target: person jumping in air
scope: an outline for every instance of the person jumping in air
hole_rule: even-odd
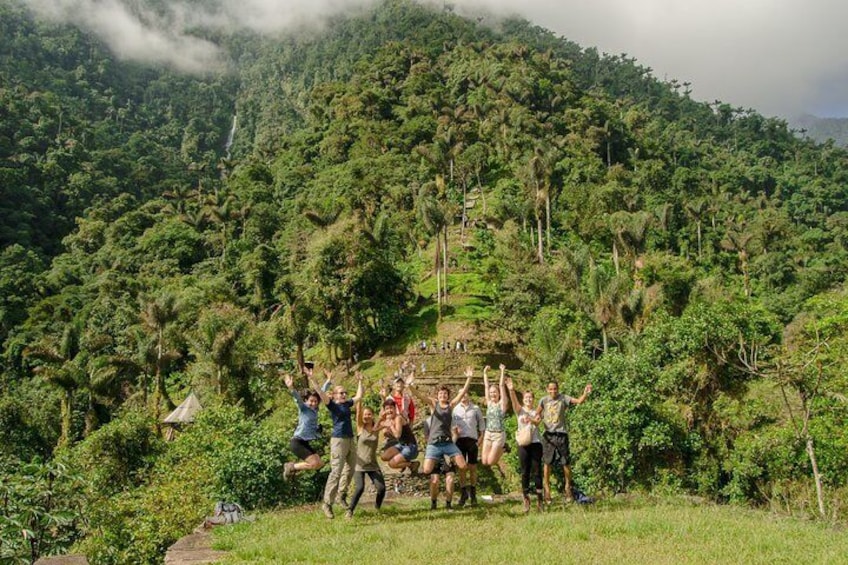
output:
[[[412,382],[407,383],[410,389],[417,398],[430,406],[432,416],[423,468],[423,473],[428,476],[432,474],[437,465],[446,457],[452,459],[456,468],[461,470],[466,468],[466,461],[452,439],[452,411],[466,393],[470,385],[474,370],[468,366],[465,371],[466,381],[463,387],[455,397],[451,400],[449,387],[443,385],[438,388],[435,397],[426,397],[422,395],[414,387]],[[437,504],[438,490],[439,484],[430,481],[431,509],[435,509]]]
[[[356,375],[358,383],[356,396],[351,401],[347,397],[347,393],[344,387],[339,385],[333,387],[332,397],[318,388],[314,382],[311,371],[307,373],[311,386],[319,390],[322,401],[327,407],[331,415],[333,427],[330,443],[330,471],[324,491],[322,510],[327,518],[335,517],[331,506],[338,500],[343,507],[347,507],[346,495],[354,471],[356,452],[353,438],[352,409],[356,402],[361,399],[363,393],[361,372]],[[328,381],[332,375],[325,370]]]
[[[488,466],[493,466],[498,464],[504,452],[505,440],[504,419],[509,406],[509,401],[504,387],[505,373],[506,366],[501,363],[499,384],[490,386],[487,374],[490,367],[486,366],[483,371],[484,386],[487,396],[486,425],[482,447],[481,464]]]
[[[459,472],[460,490],[460,496],[457,507],[463,507],[469,499],[472,506],[477,504],[476,492],[477,478],[477,466],[479,449],[483,441],[485,426],[485,419],[479,407],[471,401],[470,395],[466,392],[457,406],[453,409],[453,424],[456,437],[456,444],[466,461],[467,467]]]
[[[387,427],[394,425],[394,419],[383,419],[375,420],[374,413],[370,407],[363,407],[360,399],[355,403],[357,431],[356,460],[354,475],[355,490],[349,507],[346,513],[346,518],[352,518],[356,507],[364,491],[365,486],[364,477],[368,476],[376,490],[375,508],[380,510],[386,491],[385,481],[378,463],[377,454],[379,439],[379,432]]]
[[[290,480],[296,473],[309,470],[318,471],[324,464],[316,450],[310,443],[320,438],[318,422],[318,408],[322,399],[317,391],[309,391],[306,395],[306,401],[302,399],[300,394],[294,388],[294,381],[292,375],[287,373],[283,377],[284,381],[298,408],[298,423],[290,442],[290,450],[301,461],[285,463],[283,475],[285,480]]]

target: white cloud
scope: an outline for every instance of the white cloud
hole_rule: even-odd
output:
[[[790,117],[805,111],[834,115],[848,115],[848,36],[841,31],[848,14],[848,3],[830,0],[617,0],[450,0],[457,10],[488,10],[501,14],[518,14],[585,47],[596,46],[600,52],[634,55],[642,65],[652,67],[656,77],[692,82],[693,96],[703,100],[721,99],[735,106],[752,107],[764,113]],[[377,0],[219,0],[207,3],[204,9],[181,0],[167,1],[168,16],[130,10],[127,5],[139,6],[140,2],[129,0],[25,0],[34,11],[47,17],[73,22],[98,34],[119,56],[136,60],[162,62],[189,72],[217,69],[222,63],[221,54],[213,44],[184,31],[197,26],[219,29],[248,28],[265,34],[320,26],[329,15],[370,6]],[[426,0],[439,5],[442,1]]]

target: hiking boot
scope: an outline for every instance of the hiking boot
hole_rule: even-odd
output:
[[[430,510],[433,511],[437,509],[437,500],[431,499],[431,503]]]
[[[461,490],[461,494],[457,504],[458,508],[460,508],[464,507],[468,499],[468,493],[469,487],[462,487]]]
[[[350,507],[346,496],[341,497],[340,505],[341,505],[343,509],[348,510]]]
[[[285,482],[291,480],[294,475],[295,471],[294,463],[290,462],[284,463],[283,478]]]
[[[418,473],[420,465],[420,461],[415,460],[417,461],[412,461],[409,466],[410,474],[413,475],[419,474]]]
[[[346,510],[345,517],[347,519],[352,519],[354,515],[353,512],[353,510],[349,509]]]
[[[477,506],[476,487],[477,486],[470,486],[469,489],[469,493],[470,502],[471,506]]]
[[[529,496],[524,496],[523,499],[523,513],[528,514],[530,510],[531,506],[530,500]]]
[[[324,514],[328,519],[334,519],[334,515],[331,504],[323,503],[322,506],[322,510]]]
[[[447,511],[451,511],[453,510],[452,503],[449,499],[445,503],[445,508]]]

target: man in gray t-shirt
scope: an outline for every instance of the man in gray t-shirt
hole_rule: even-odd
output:
[[[548,395],[542,398],[536,412],[542,415],[543,477],[543,487],[545,501],[551,503],[550,477],[552,466],[557,464],[562,466],[564,477],[564,498],[568,502],[573,500],[571,481],[570,452],[567,420],[566,416],[570,406],[582,404],[586,399],[592,390],[591,384],[587,384],[581,396],[577,398],[559,394],[558,382],[549,382],[546,388]]]

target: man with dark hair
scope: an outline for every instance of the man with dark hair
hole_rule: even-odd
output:
[[[560,394],[558,383],[552,381],[548,383],[546,390],[548,394],[540,402],[536,412],[542,415],[542,428],[544,432],[542,436],[543,456],[543,484],[544,496],[547,503],[551,503],[550,477],[552,465],[561,465],[564,473],[564,496],[567,503],[573,501],[571,478],[571,467],[568,429],[566,416],[570,406],[582,404],[593,390],[591,384],[587,384],[581,396],[576,398]]]
[[[453,423],[457,438],[455,443],[465,458],[467,465],[467,469],[461,469],[459,473],[461,492],[458,502],[458,507],[463,507],[470,498],[471,505],[477,505],[476,494],[478,451],[483,439],[483,433],[485,429],[485,420],[479,407],[472,402],[467,392],[453,410]]]

